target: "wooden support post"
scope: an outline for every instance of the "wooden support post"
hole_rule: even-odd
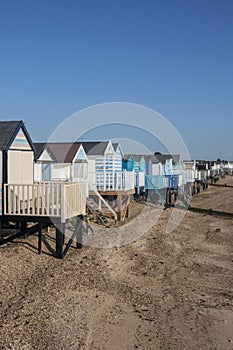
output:
[[[176,199],[175,193],[176,192],[172,191],[171,196],[171,204],[174,205],[175,205]]]
[[[41,254],[42,250],[42,224],[40,223],[38,223],[38,254]]]
[[[81,215],[79,216],[77,216],[76,221],[77,219],[76,230],[76,247],[77,249],[81,249],[83,245],[82,243],[83,227],[83,216]]]
[[[56,257],[60,259],[64,258],[63,257],[63,251],[64,239],[65,227],[65,223],[60,223],[56,225]]]
[[[2,239],[2,221],[0,219],[0,242]]]
[[[25,236],[25,233],[27,229],[27,222],[21,222],[20,233],[20,237],[24,236],[23,237]]]
[[[129,216],[128,215],[129,211],[130,197],[128,194],[127,199],[124,210],[123,209],[122,220],[123,222],[127,216],[128,219]]]
[[[167,190],[166,201],[167,204],[171,204],[171,190],[168,188]]]
[[[195,195],[196,193],[196,182],[194,182],[192,190],[192,195]]]
[[[117,219],[118,221],[122,221],[122,195],[120,194],[118,194],[117,199],[117,211],[118,209],[117,214]]]
[[[128,205],[126,213],[126,218],[130,218],[130,206]]]
[[[167,188],[166,193],[166,204],[169,204],[169,188]]]

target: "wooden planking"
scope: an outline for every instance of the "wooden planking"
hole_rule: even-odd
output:
[[[126,190],[128,191],[122,190],[115,190],[101,191],[101,190],[97,192],[102,196],[107,195],[115,195],[117,196],[119,194],[124,195],[128,195],[135,194],[135,189],[130,189],[132,190]],[[90,190],[90,196],[93,193],[94,195],[94,192],[91,192]]]
[[[56,217],[60,217],[62,222],[71,217],[79,215],[85,215],[86,211],[86,183],[55,183],[52,182],[48,183],[42,183],[30,185],[14,184],[4,184],[4,215],[21,216]]]

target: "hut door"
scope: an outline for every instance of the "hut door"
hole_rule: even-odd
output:
[[[8,183],[11,184],[32,184],[33,182],[33,152],[30,151],[26,152],[13,150],[9,150],[8,153]]]
[[[13,184],[21,184],[21,152],[19,151],[14,151],[10,150],[9,152],[8,150],[8,183]]]
[[[50,181],[51,179],[51,164],[49,163],[43,163],[42,166],[42,180],[45,181]]]

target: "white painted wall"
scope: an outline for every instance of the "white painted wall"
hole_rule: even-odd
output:
[[[72,167],[71,171],[72,175],[71,176],[73,180],[77,180],[77,181],[85,179],[87,179],[87,176],[88,166],[86,162],[80,163],[78,162],[73,164],[72,163]]]
[[[51,165],[51,180],[54,181],[63,181],[70,180],[71,178],[71,166],[70,164],[60,163],[56,163]]]
[[[42,181],[42,164],[40,163],[34,163],[34,181],[38,182]]]
[[[93,157],[88,157],[88,184],[95,186],[96,182],[96,173],[95,158]]]

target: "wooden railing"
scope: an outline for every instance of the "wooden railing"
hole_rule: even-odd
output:
[[[85,183],[70,183],[42,182],[44,183],[24,184],[4,184],[4,215],[21,216],[56,217],[61,218],[61,222],[65,222],[65,220],[74,216],[86,214],[86,201],[87,191]]]
[[[88,180],[89,185],[91,189],[95,189],[101,191],[109,191],[114,190],[119,191],[124,190],[129,190],[134,189],[135,186],[134,181],[134,172],[129,172],[125,171],[119,172],[99,172],[101,171],[93,173],[89,173]]]

